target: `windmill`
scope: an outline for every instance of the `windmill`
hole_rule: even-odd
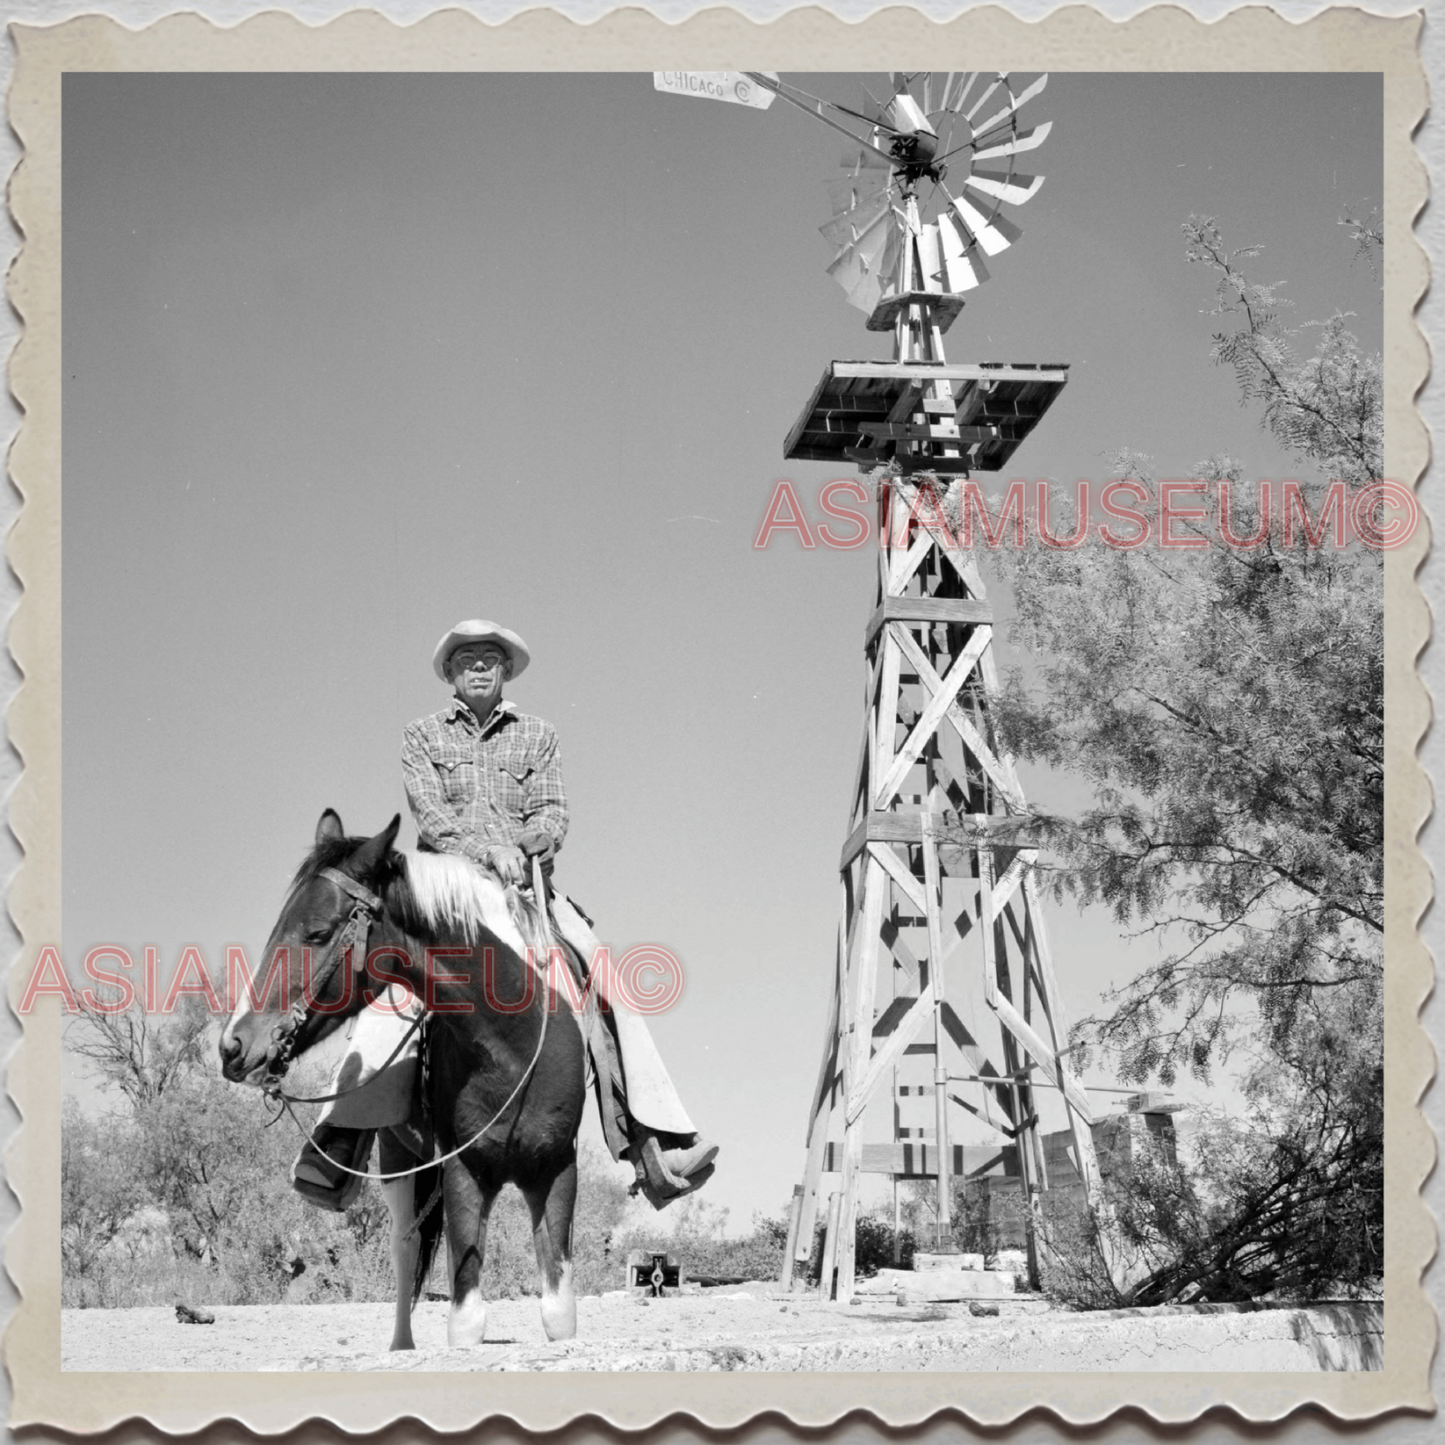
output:
[[[836,251],[828,269],[874,331],[893,333],[890,361],[832,361],[785,441],[785,457],[855,464],[878,479],[880,542],[874,609],[865,626],[866,710],[840,863],[839,925],[820,1070],[809,1106],[805,1178],[794,1194],[783,1283],[810,1257],[826,1173],[842,1176],[828,1209],[822,1275],[824,1296],[851,1297],[860,1175],[880,1173],[899,1179],[935,1180],[938,1251],[951,1250],[950,1180],[1000,1169],[1029,1201],[1030,1272],[1037,1278],[1035,1221],[1045,1190],[1072,1192],[1097,1205],[1100,1181],[1088,1098],[1068,1062],[1059,986],[1045,932],[1025,798],[1011,760],[997,745],[990,712],[998,687],[992,612],[976,562],[955,542],[947,518],[959,514],[964,477],[1002,468],[1068,381],[1067,364],[949,363],[941,340],[996,257],[1022,234],[1003,208],[1032,200],[1043,177],[1018,172],[1015,163],[1045,142],[1051,123],[1027,124],[1019,113],[1046,88],[1046,75],[1020,87],[1007,73],[895,73],[858,107],[820,99],[766,72],[737,72],[720,78],[718,99],[774,95],[848,137],[840,176],[828,185],[835,213],[821,229]],[[1039,1130],[1038,1090],[1057,1091],[1069,1127],[1047,1139]],[[865,1143],[865,1129],[885,1089],[892,1107],[890,1143]],[[963,1116],[992,1142],[972,1149],[950,1139]],[[931,1130],[909,1111],[931,1104]]]
[[[843,175],[827,184],[836,212],[821,230],[838,251],[829,269],[853,305],[869,314],[869,330],[892,330],[909,304],[925,305],[942,333],[963,307],[965,294],[989,278],[985,257],[996,256],[1021,236],[1020,229],[1002,210],[1003,204],[1023,205],[1039,191],[1044,177],[1016,172],[1017,157],[1040,146],[1050,133],[1051,121],[1021,130],[1020,110],[1046,87],[1047,75],[1018,90],[1007,73],[987,78],[976,72],[941,75],[894,73],[890,99],[863,112],[823,101],[763,74],[748,77],[853,140],[843,158]]]

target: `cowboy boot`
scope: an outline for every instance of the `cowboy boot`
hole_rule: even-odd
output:
[[[634,1165],[636,1177],[634,1192],[641,1192],[656,1209],[701,1187],[713,1174],[718,1147],[693,1135],[688,1143],[665,1149],[658,1134],[651,1130],[643,1130],[628,1151]],[[666,1136],[669,1142],[679,1136]]]
[[[358,1198],[376,1131],[345,1128],[328,1124],[318,1124],[303,1147],[291,1170],[292,1187],[309,1203],[332,1212],[344,1212]]]

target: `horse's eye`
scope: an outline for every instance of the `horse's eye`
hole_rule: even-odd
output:
[[[329,925],[307,932],[306,941],[308,945],[318,945],[326,942],[332,935],[334,931],[334,925]]]

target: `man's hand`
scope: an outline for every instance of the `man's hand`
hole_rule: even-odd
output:
[[[527,874],[525,855],[520,847],[509,845],[494,845],[486,849],[481,860],[484,866],[494,873],[503,886],[521,885],[525,881]]]
[[[523,832],[517,839],[517,847],[528,856],[540,856],[543,862],[550,860],[556,851],[555,841],[549,833],[540,828],[532,828]]]

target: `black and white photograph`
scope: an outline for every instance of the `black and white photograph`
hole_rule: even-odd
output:
[[[1378,1374],[1390,1361],[1386,1160],[1386,575],[1425,527],[1409,476],[1387,468],[1387,108],[1382,71],[998,69],[965,70],[67,70],[61,77],[60,929],[28,942],[16,1011],[57,1020],[60,1375],[524,1373],[1288,1376],[1306,1399],[1316,1376]]]

